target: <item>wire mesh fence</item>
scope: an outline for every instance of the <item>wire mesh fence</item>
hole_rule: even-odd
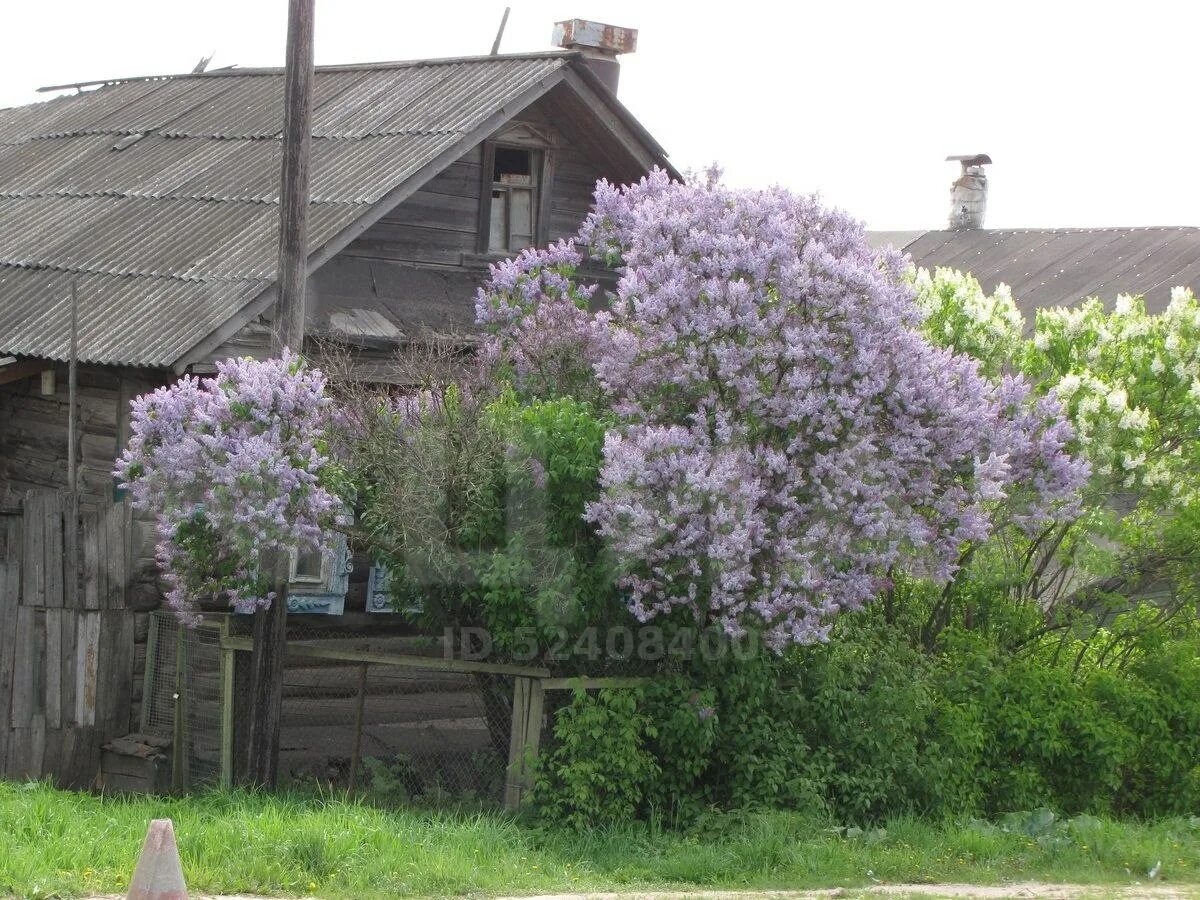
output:
[[[463,659],[446,649],[445,638],[415,635],[405,628],[339,626],[297,615],[289,621],[283,680],[279,770],[281,785],[352,791],[378,802],[447,805],[503,803],[511,808],[519,804],[530,786],[530,762],[551,738],[554,711],[582,681],[540,666],[488,660]],[[235,784],[238,719],[249,707],[250,616],[211,616],[200,627],[182,627],[172,613],[160,611],[151,616],[141,731],[172,740],[172,786],[176,790]],[[587,687],[626,686],[646,679],[613,677],[610,664],[589,666]]]
[[[512,678],[492,673],[452,671],[437,664],[444,662],[439,642],[404,634],[349,634],[338,629],[303,626],[289,630],[288,660],[284,674],[280,764],[282,774],[294,783],[314,781],[361,791],[378,799],[396,801],[499,801],[502,796],[510,741]],[[429,668],[413,663],[397,665],[379,661],[390,657],[429,657]]]
[[[224,675],[221,642],[223,625],[210,622],[194,628],[182,626],[174,614],[158,610],[151,615],[147,640],[147,655],[140,728],[142,733],[172,739],[172,784],[175,789],[220,785],[222,781],[222,727],[224,707]]]
[[[290,628],[284,673],[280,744],[281,784],[353,790],[386,802],[498,802],[503,799],[511,741],[513,676],[488,672],[455,671],[436,639],[383,631],[366,634],[336,627],[314,626],[299,618]],[[248,664],[249,617],[211,617],[198,628],[182,627],[171,612],[161,611],[151,614],[141,726],[144,733],[172,739],[173,787],[183,789],[231,784],[235,779],[233,737],[235,710],[244,707],[248,681],[234,678],[231,666]]]

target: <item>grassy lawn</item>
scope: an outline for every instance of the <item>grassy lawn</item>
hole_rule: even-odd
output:
[[[174,820],[190,890],[364,898],[393,894],[433,896],[659,888],[788,888],[858,886],[875,882],[995,882],[1028,879],[1117,885],[1146,880],[1148,870],[1161,862],[1158,878],[1174,883],[1200,883],[1200,819],[1179,819],[1143,825],[1082,818],[1041,829],[1036,837],[980,823],[937,825],[910,820],[887,822],[886,829],[844,832],[792,815],[773,813],[712,817],[688,834],[641,827],[573,834],[533,828],[496,814],[458,814],[388,809],[313,797],[216,794],[180,799],[109,799],[57,791],[43,785],[0,784],[0,896],[61,897],[120,892],[126,887],[149,818],[166,816]]]

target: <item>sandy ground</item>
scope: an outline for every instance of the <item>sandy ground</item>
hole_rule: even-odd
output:
[[[734,892],[720,891],[604,893],[501,897],[496,900],[832,900],[836,898],[885,898],[889,900],[912,898],[919,900],[951,900],[956,897],[971,900],[1001,900],[1033,898],[1040,900],[1186,900],[1200,900],[1200,885],[1170,885],[1164,884],[1121,886],[1107,886],[1017,882],[1006,885],[992,886],[964,884],[914,884],[882,885],[867,888],[800,891],[764,891]],[[191,895],[189,900],[269,900],[245,895]],[[91,900],[124,900],[114,894]]]
[[[1119,898],[1123,900],[1180,900],[1184,898],[1200,898],[1200,885],[1184,886],[1157,885],[1127,887],[1050,884],[1035,882],[1020,882],[1006,885],[990,886],[963,884],[918,884],[882,885],[865,888],[804,891],[730,892],[721,891],[567,894],[520,898],[520,900],[674,900],[681,897],[690,900],[828,900],[832,898],[889,898],[967,898],[971,900],[1003,900],[1007,898],[1037,898],[1041,900],[1090,900],[1102,898]],[[517,898],[499,898],[499,900],[517,900]]]

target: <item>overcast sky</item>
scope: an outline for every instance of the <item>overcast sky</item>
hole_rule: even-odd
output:
[[[638,53],[624,59],[619,95],[683,169],[719,162],[731,184],[817,191],[880,230],[941,227],[957,165],[942,161],[948,153],[990,153],[989,227],[1199,224],[1197,58],[1200,4],[1185,2],[907,0],[903,2],[626,2],[622,0],[513,1],[503,51],[547,49],[554,20],[577,17],[640,29]],[[282,64],[287,0],[86,0],[9,0],[4,11],[5,51],[0,56],[0,107],[35,102],[37,86],[90,79],[189,71],[200,57],[216,51],[212,66]],[[369,0],[317,0],[316,59],[321,64],[479,54],[489,50],[505,2]]]

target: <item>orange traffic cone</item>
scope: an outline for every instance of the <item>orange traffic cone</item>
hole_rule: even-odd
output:
[[[188,895],[183,875],[171,819],[158,819],[151,821],[133,876],[126,900],[187,900]]]

